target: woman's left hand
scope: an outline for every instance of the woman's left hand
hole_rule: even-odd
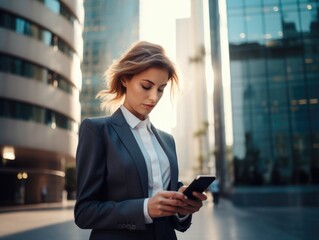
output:
[[[197,198],[196,200],[188,199],[186,200],[187,204],[187,206],[180,206],[179,209],[179,214],[183,215],[187,215],[192,214],[200,210],[200,209],[203,205],[203,201],[207,200],[207,198],[206,194],[198,192],[193,192],[193,195]],[[188,186],[183,186],[177,191],[180,192],[184,192],[184,191],[187,187]]]

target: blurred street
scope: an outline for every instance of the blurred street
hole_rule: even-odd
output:
[[[319,235],[319,208],[298,208],[294,207],[286,208],[239,208],[235,207],[228,201],[222,199],[218,206],[214,206],[209,199],[201,211],[195,214],[191,228],[186,233],[178,233],[178,240],[253,240],[300,240],[304,239],[311,240],[317,240]],[[84,230],[80,229],[74,224],[73,217],[73,206],[74,202],[69,202],[62,204],[45,204],[35,206],[31,209],[22,208],[18,210],[0,208],[0,240],[37,240],[48,239],[71,240],[84,240],[89,238],[89,230]]]

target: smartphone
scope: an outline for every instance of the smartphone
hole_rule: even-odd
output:
[[[198,175],[189,185],[185,190],[183,193],[185,195],[190,199],[196,200],[196,197],[191,194],[195,191],[196,192],[204,192],[209,186],[216,178],[215,176],[209,175]]]

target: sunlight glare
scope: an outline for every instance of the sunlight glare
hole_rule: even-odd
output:
[[[165,49],[168,56],[176,63],[176,18],[182,18],[189,17],[190,13],[190,0],[178,0],[174,1],[168,0],[140,0],[140,39],[148,41],[162,45]],[[163,96],[157,107],[153,110],[150,117],[155,126],[168,132],[176,125],[176,115],[173,102],[171,100],[169,87],[165,91]]]

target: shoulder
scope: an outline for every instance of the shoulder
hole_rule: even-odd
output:
[[[108,119],[110,119],[110,117],[91,117],[93,118],[88,118],[84,119],[81,123],[81,126],[85,126],[97,128],[100,128],[107,123]]]
[[[103,130],[110,120],[110,117],[91,117],[93,118],[88,118],[84,119],[81,123],[79,132],[87,131],[88,130],[96,134],[98,134]]]
[[[120,109],[119,109],[110,116],[97,117],[87,118],[82,121],[80,127],[80,134],[83,129],[90,130],[97,134],[99,134],[102,132],[108,132],[111,126],[114,125],[119,125],[121,126],[126,123],[125,119]]]

